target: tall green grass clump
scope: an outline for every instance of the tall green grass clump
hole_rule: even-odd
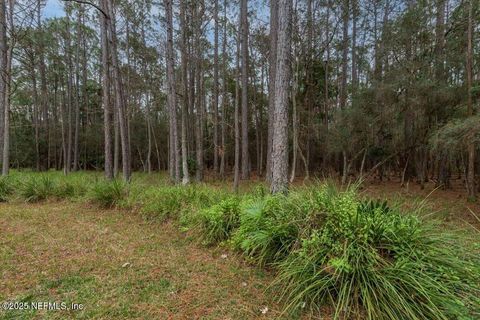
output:
[[[178,186],[174,186],[156,187],[147,189],[144,194],[141,201],[141,212],[144,217],[148,219],[164,220],[175,217],[180,219],[185,223],[191,224],[197,218],[199,210],[206,208],[221,200],[225,197],[225,192],[203,185]]]
[[[255,192],[243,202],[240,217],[240,225],[238,229],[233,235],[232,241],[235,247],[241,250],[251,259],[261,265],[277,263],[285,258],[299,243],[301,236],[311,231],[312,227],[319,226],[324,220],[324,205],[329,202],[336,190],[332,184],[327,183],[320,186],[293,189],[288,196],[282,195],[271,195],[264,192]]]
[[[24,198],[26,202],[37,202],[45,200],[50,197],[55,196],[56,186],[56,181],[51,175],[47,174],[33,174],[28,177],[21,183],[19,192],[20,196]]]
[[[106,208],[111,208],[127,197],[128,192],[128,188],[127,184],[122,181],[118,180],[108,181],[104,180],[100,180],[95,183],[90,191],[89,197],[91,201],[97,204],[101,207]]]
[[[437,319],[478,319],[479,311],[480,260],[478,252],[470,251],[469,243],[463,237],[436,225],[432,222],[422,221],[416,216],[403,214],[383,202],[360,201],[353,189],[342,192],[329,192],[320,188],[320,192],[308,190],[303,197],[315,205],[319,215],[300,232],[297,246],[278,265],[279,274],[275,282],[283,288],[282,298],[291,312],[298,311],[306,307],[316,311],[326,304],[334,306],[334,319],[389,319],[393,320],[408,319],[414,320]]]
[[[298,212],[294,210],[289,210],[289,206],[293,203],[288,203],[286,197],[281,195],[272,196],[270,195],[263,198],[254,198],[245,200],[242,205],[240,217],[240,226],[233,235],[232,242],[234,246],[242,251],[250,258],[261,265],[273,262],[285,256],[290,250],[298,235]]]
[[[228,239],[233,231],[240,225],[240,199],[235,196],[231,196],[210,207],[202,210],[200,214],[200,220],[203,231],[203,235],[207,244],[217,243]]]
[[[6,176],[2,176],[1,178],[0,176],[0,202],[6,202],[13,193],[15,188],[13,179],[10,177]]]

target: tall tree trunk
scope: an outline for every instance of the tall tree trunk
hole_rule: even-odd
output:
[[[352,92],[354,96],[357,92],[358,86],[358,73],[357,50],[357,23],[359,12],[359,7],[358,0],[351,0],[352,2],[352,45],[351,61],[352,71]]]
[[[342,70],[340,92],[340,108],[343,109],[346,107],[347,93],[347,84],[348,52],[348,38],[349,16],[349,0],[343,0],[343,10],[342,14],[343,24],[343,30],[342,43],[343,41],[342,50]]]
[[[240,87],[240,38],[240,33],[239,31],[237,36],[236,57],[236,71],[235,93],[234,112],[234,138],[235,142],[234,159],[234,175],[233,188],[235,192],[238,192],[239,183],[240,163],[240,130],[239,121]]]
[[[222,39],[222,108],[221,131],[221,136],[220,159],[220,175],[223,180],[225,177],[225,168],[226,162],[225,158],[226,152],[226,136],[225,138],[226,130],[226,121],[227,99],[227,67],[228,61],[226,48],[227,40],[227,30],[226,26],[227,20],[227,0],[224,0],[223,30]]]
[[[272,176],[271,193],[287,192],[288,188],[288,106],[290,86],[290,61],[291,39],[291,14],[292,0],[279,0],[278,25],[278,34],[277,55],[275,85],[275,98],[274,119],[273,138],[272,161]]]
[[[170,147],[169,160],[170,178],[176,183],[178,183],[180,179],[180,169],[179,160],[180,154],[178,146],[177,126],[176,105],[175,75],[174,64],[173,35],[173,25],[172,0],[164,0],[165,10],[166,10],[167,30],[166,56],[167,72],[167,95],[169,114],[169,143]]]
[[[241,166],[242,164],[241,175],[241,179],[248,179],[250,171],[249,160],[248,120],[248,48],[248,0],[241,0],[240,16],[241,24],[241,69],[242,95],[241,99],[242,121],[242,149]]]
[[[219,148],[218,139],[218,117],[219,85],[219,74],[218,65],[219,61],[218,56],[219,29],[218,16],[218,0],[214,0],[214,18],[213,16],[215,26],[214,27],[214,62],[213,69],[214,67],[213,100],[213,136],[214,168],[214,172],[217,173],[219,168],[218,159]]]
[[[122,169],[123,179],[128,182],[130,179],[130,153],[128,139],[128,127],[127,123],[128,119],[126,113],[126,108],[124,104],[123,89],[118,58],[116,33],[114,7],[112,1],[113,0],[106,0],[107,2],[108,13],[111,18],[106,20],[109,27],[109,42],[111,45],[111,51],[110,53],[112,62],[113,76],[115,91],[115,106],[118,111],[119,124],[120,130],[120,139],[122,150]]]
[[[74,101],[73,92],[73,69],[71,51],[71,28],[70,23],[71,23],[69,10],[67,8],[66,45],[67,67],[67,96],[68,100],[67,109],[67,148],[67,155],[65,160],[64,173],[67,174],[71,171],[72,159],[72,140],[73,134],[72,119],[73,99]],[[38,128],[38,122],[36,126]],[[37,169],[40,170],[39,166]]]
[[[272,162],[271,157],[273,137],[273,129],[274,121],[273,116],[274,112],[275,96],[274,94],[275,90],[276,54],[277,56],[277,39],[278,17],[278,5],[277,0],[270,0],[270,24],[269,47],[269,69],[268,100],[268,121],[267,144],[266,181],[270,183],[272,176],[271,164]]]
[[[473,32],[474,28],[473,11],[473,4],[474,0],[468,0],[468,16],[467,39],[467,57],[466,62],[467,84],[468,95],[467,102],[467,115],[472,118],[473,115],[473,97],[472,90],[473,56]],[[469,141],[467,148],[468,150],[468,164],[467,177],[468,195],[471,200],[474,200],[476,196],[474,173],[475,163],[475,149],[474,140],[472,137]]]
[[[111,101],[110,94],[110,79],[109,56],[109,49],[107,31],[108,33],[106,18],[103,13],[100,13],[101,50],[102,72],[102,102],[104,113],[104,173],[106,179],[111,180],[114,178],[114,170],[112,160],[112,111],[110,101]],[[104,1],[101,1],[102,10],[107,11]]]
[[[180,5],[180,13],[182,36],[181,50],[182,72],[183,95],[183,99],[181,119],[181,143],[182,165],[182,171],[183,175],[182,180],[182,184],[186,185],[190,181],[188,169],[188,164],[187,160],[188,156],[187,143],[187,115],[189,107],[188,106],[188,90],[187,67],[187,42],[188,40],[187,35],[188,33],[186,19],[186,4],[185,0],[181,0]]]
[[[47,156],[45,165],[47,170],[50,168],[50,141],[49,124],[48,101],[48,94],[46,73],[46,69],[44,53],[44,49],[45,45],[44,41],[44,32],[41,19],[41,1],[38,1],[37,8],[37,23],[40,36],[39,38],[38,51],[38,61],[40,78],[41,100],[41,107],[43,115],[44,139],[46,143],[46,152]],[[14,0],[10,0],[10,6],[13,7]],[[12,20],[10,24],[13,29],[13,18],[9,18]],[[12,16],[13,14],[13,9],[10,9]]]
[[[6,16],[6,5],[5,0],[0,0],[0,112],[3,112],[3,117],[1,117],[0,130],[3,134],[0,136],[3,142],[2,153],[2,159],[3,163],[2,168],[2,174],[7,176],[9,167],[8,152],[8,146],[4,145],[6,141],[8,145],[9,126],[8,119],[9,110],[8,101],[8,78],[9,80],[8,63],[7,25]],[[7,153],[5,153],[5,149],[7,149]]]

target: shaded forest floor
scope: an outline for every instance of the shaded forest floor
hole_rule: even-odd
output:
[[[0,313],[1,319],[64,319],[69,318],[126,319],[248,319],[275,318],[278,314],[274,303],[265,291],[271,279],[268,273],[247,265],[229,252],[203,247],[193,238],[179,232],[177,227],[170,223],[145,223],[140,216],[116,210],[101,210],[84,205],[64,202],[38,204],[12,203],[0,205],[0,301],[36,301],[79,303],[84,305],[83,311],[20,311]],[[268,305],[268,310],[263,316],[261,309]]]

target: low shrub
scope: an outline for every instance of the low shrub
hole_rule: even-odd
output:
[[[341,319],[474,319],[472,312],[479,312],[479,255],[467,250],[468,244],[451,232],[411,215],[403,215],[396,209],[389,208],[384,202],[363,202],[358,199],[354,191],[350,190],[328,198],[320,197],[325,213],[321,223],[302,235],[299,244],[278,266],[279,274],[275,282],[283,288],[283,298],[289,311],[297,311],[307,306],[316,311],[324,304],[332,304],[335,310],[334,319]]]
[[[51,196],[55,195],[55,191],[56,185],[55,181],[50,175],[46,174],[40,175],[33,175],[26,179],[20,187],[19,194],[24,198],[26,202],[36,202],[45,200]]]
[[[299,212],[292,209],[287,197],[279,196],[267,196],[263,198],[255,198],[246,200],[242,205],[240,217],[240,226],[233,236],[232,242],[234,246],[242,251],[253,260],[262,265],[280,260],[288,253],[296,240],[299,232],[298,226],[299,222],[297,219]]]
[[[11,177],[6,176],[2,176],[1,178],[0,176],[0,202],[4,202],[8,201],[9,196],[13,194],[14,189],[14,185]]]
[[[229,238],[232,231],[238,227],[240,222],[239,217],[240,205],[240,201],[238,197],[233,196],[227,198],[212,206],[201,211],[200,216],[201,225],[206,243],[211,244],[223,241]]]
[[[108,181],[104,180],[101,180],[96,182],[90,192],[90,200],[95,203],[104,208],[111,208],[127,197],[128,191],[128,186],[123,182],[119,180]]]
[[[166,220],[172,217],[178,217],[186,223],[194,223],[197,217],[191,217],[198,215],[199,210],[210,206],[219,201],[225,197],[225,193],[203,185],[190,185],[188,186],[170,186],[155,188],[149,188],[145,193],[141,201],[141,212],[144,217],[148,219]]]

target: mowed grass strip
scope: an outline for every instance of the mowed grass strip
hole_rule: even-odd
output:
[[[85,307],[80,311],[0,311],[0,319],[92,319],[267,319],[276,318],[280,315],[271,297],[264,292],[271,280],[270,275],[249,266],[228,252],[226,259],[221,249],[213,250],[202,247],[197,240],[178,231],[178,227],[168,223],[147,223],[140,216],[116,210],[101,210],[79,204],[63,202],[32,204],[18,203],[0,203],[0,301],[55,302],[80,303]],[[266,305],[269,309],[264,315],[261,311]]]

